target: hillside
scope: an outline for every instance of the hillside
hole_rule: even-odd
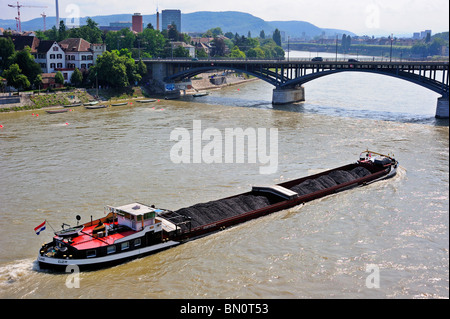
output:
[[[272,33],[276,28],[285,32],[286,36],[297,37],[307,36],[312,37],[320,35],[324,32],[328,35],[334,35],[336,32],[340,34],[344,33],[353,35],[352,32],[341,30],[327,29],[323,29],[310,23],[302,21],[265,21],[248,13],[233,11],[220,12],[201,11],[192,13],[182,14],[182,32],[204,32],[211,28],[220,27],[224,33],[231,32],[247,36],[249,30],[253,36],[258,36],[261,30],[264,30],[267,35]],[[132,14],[115,14],[117,15],[93,16],[91,18],[101,26],[108,26],[110,22],[115,22],[119,21],[126,22],[130,22]],[[22,30],[43,30],[43,18],[36,18],[31,20],[22,22]],[[0,27],[7,29],[9,28],[15,30],[16,24],[15,19],[4,20],[0,18]],[[143,15],[144,26],[150,23],[156,27],[156,14],[151,15]],[[47,28],[51,28],[55,23],[56,19],[53,15],[46,18]],[[79,19],[81,25],[85,24],[87,16]]]

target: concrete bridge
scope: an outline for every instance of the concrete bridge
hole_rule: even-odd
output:
[[[296,58],[275,60],[247,59],[197,59],[175,58],[173,59],[143,59],[154,80],[167,84],[180,82],[185,79],[210,70],[232,70],[254,76],[274,85],[272,104],[283,104],[304,101],[304,89],[303,84],[321,77],[342,72],[363,72],[379,74],[394,77],[414,83],[429,89],[441,95],[437,102],[436,113],[436,118],[449,118],[449,61],[433,61],[356,61],[328,59],[321,61],[314,61]]]

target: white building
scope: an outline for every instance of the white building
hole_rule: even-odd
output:
[[[48,40],[41,40],[36,48],[37,52],[33,55],[35,55],[35,61],[40,64],[43,73],[54,73],[55,69],[64,67],[65,63],[65,55],[62,49],[57,42]]]
[[[99,55],[106,51],[106,44],[91,44],[85,40],[81,38],[70,38],[59,42],[59,44],[63,50],[65,54],[65,68],[71,68],[88,69],[92,66]]]

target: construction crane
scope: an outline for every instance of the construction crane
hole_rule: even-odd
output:
[[[19,1],[17,1],[17,5],[14,5],[8,4],[9,7],[12,7],[17,8],[18,14],[19,15],[15,18],[16,20],[16,24],[17,30],[18,32],[22,32],[21,27],[20,8],[23,7],[40,8],[47,8],[47,6],[39,6],[21,5],[20,6]]]
[[[43,18],[43,30],[45,33],[46,29],[46,15],[44,11],[41,15]]]

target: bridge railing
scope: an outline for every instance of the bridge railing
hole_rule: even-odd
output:
[[[336,63],[345,62],[382,62],[386,63],[387,62],[397,63],[402,62],[437,62],[435,63],[449,62],[449,58],[437,59],[396,59],[387,57],[357,58],[345,58],[339,57],[338,59],[329,57],[319,60],[316,58],[277,58],[265,59],[267,58],[240,58],[220,57],[198,58],[170,57],[168,58],[143,58],[142,61],[155,62],[165,62],[163,61],[172,62],[235,62],[268,62],[272,63],[283,62],[313,62],[317,63],[324,62]]]

